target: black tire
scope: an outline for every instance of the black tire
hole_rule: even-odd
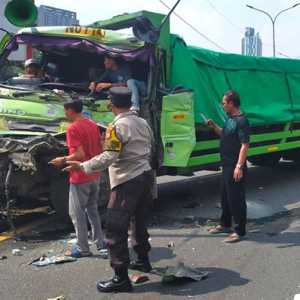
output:
[[[68,176],[60,175],[59,175],[51,179],[49,190],[49,199],[51,202],[58,216],[67,223],[71,222],[68,209],[69,209],[69,187]]]
[[[281,158],[281,154],[279,153],[274,153],[272,154],[265,154],[257,156],[249,157],[248,160],[254,165],[261,166],[272,167],[277,166]]]
[[[50,184],[49,199],[58,216],[63,220],[64,220],[68,223],[71,222],[69,215],[69,187],[68,176],[58,175],[52,178],[52,180]],[[103,170],[100,179],[99,202],[98,207],[100,214],[104,216],[106,209],[109,198],[110,192],[110,186],[108,172]]]

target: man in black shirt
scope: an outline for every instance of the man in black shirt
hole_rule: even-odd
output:
[[[222,169],[222,197],[221,201],[222,207],[222,213],[219,225],[209,230],[211,234],[231,232],[232,218],[235,224],[234,231],[224,241],[230,243],[239,241],[246,233],[247,210],[245,196],[245,180],[247,172],[247,166],[246,162],[249,145],[250,135],[250,128],[249,123],[246,117],[240,110],[240,98],[237,92],[233,91],[228,91],[224,96],[222,100],[223,107],[228,116],[223,128],[221,128],[211,120],[206,123],[221,137],[220,150]]]

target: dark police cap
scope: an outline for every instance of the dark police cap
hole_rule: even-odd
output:
[[[117,107],[125,108],[131,107],[131,94],[130,90],[126,87],[113,87],[109,89],[109,93],[112,104],[116,106]]]

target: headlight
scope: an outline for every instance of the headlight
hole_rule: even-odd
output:
[[[8,123],[6,119],[2,117],[1,119],[0,117],[0,130],[9,130]]]
[[[67,128],[68,127],[70,123],[68,122],[63,121],[63,123],[62,121],[59,125],[58,131],[59,133],[66,132]]]

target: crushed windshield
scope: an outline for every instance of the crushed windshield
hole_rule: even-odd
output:
[[[2,76],[0,82],[9,86],[14,86],[31,90],[40,89],[61,90],[65,92],[73,91],[82,95],[90,95],[90,83],[97,81],[101,78],[106,71],[104,61],[107,55],[113,56],[122,65],[128,65],[132,71],[133,78],[145,82],[149,71],[149,67],[153,61],[152,50],[143,47],[135,49],[120,49],[99,44],[88,40],[76,38],[67,38],[51,36],[44,36],[25,34],[19,34],[14,37],[7,47],[10,52],[5,62],[10,66],[15,66],[9,68],[10,72],[0,72]],[[33,50],[33,59],[20,63],[12,63],[9,58],[13,56],[16,49],[24,45],[29,45]],[[107,98],[107,94],[104,91],[96,95],[100,98]]]

